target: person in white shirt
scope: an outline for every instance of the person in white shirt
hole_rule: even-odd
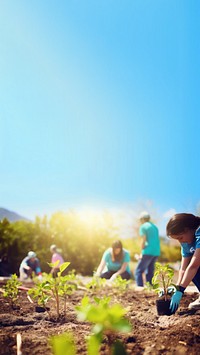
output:
[[[35,252],[33,251],[29,251],[27,255],[22,261],[20,265],[19,272],[21,281],[25,281],[27,279],[32,278],[33,272],[37,276],[40,281],[42,280],[42,274],[40,264]]]

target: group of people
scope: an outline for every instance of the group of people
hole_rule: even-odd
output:
[[[170,309],[174,312],[178,309],[180,302],[185,290],[192,281],[197,288],[199,293],[198,299],[190,304],[189,308],[200,309],[200,217],[187,213],[178,213],[173,216],[167,224],[166,231],[168,237],[178,240],[181,246],[182,259],[177,282],[176,290],[171,299]],[[160,247],[159,232],[157,226],[150,220],[150,216],[148,212],[142,212],[139,217],[140,221],[139,234],[141,238],[141,251],[134,274],[137,286],[143,287],[145,282],[152,283],[155,263],[160,255]],[[118,240],[113,242],[112,246],[105,251],[96,272],[96,276],[112,281],[119,275],[124,279],[129,280],[132,276],[130,265],[130,255],[129,251],[123,248],[122,241]],[[29,251],[27,256],[22,261],[20,267],[20,279],[23,280],[29,277],[34,271],[40,280],[42,277],[40,265],[35,252]],[[60,266],[64,261],[57,249],[56,245],[52,245],[50,248],[52,255],[51,263],[55,263],[51,270],[52,274],[55,278]]]
[[[177,213],[169,221],[166,228],[167,237],[178,240],[181,246],[181,264],[175,292],[174,293],[171,299],[170,308],[173,313],[178,309],[180,302],[185,290],[192,281],[198,289],[199,295],[195,301],[189,304],[189,309],[200,309],[200,217],[187,213]],[[141,225],[139,229],[139,234],[141,237],[141,252],[135,272],[135,278],[137,286],[144,286],[144,278],[145,276],[145,281],[151,284],[154,271],[155,262],[160,254],[160,246],[158,228],[150,220],[150,215],[146,212],[142,212],[140,216]],[[129,265],[130,259],[130,254],[127,250],[123,248],[121,241],[117,241],[113,243],[111,248],[107,249],[104,253],[101,261],[97,269],[96,275],[108,279],[113,280],[119,275],[124,279],[130,280],[131,276],[131,273]]]
[[[27,255],[22,261],[19,268],[20,280],[23,281],[27,280],[30,276],[31,277],[33,273],[37,276],[39,280],[42,280],[42,274],[39,260],[37,257],[36,253],[33,251],[29,251]],[[56,277],[59,270],[59,267],[64,263],[64,259],[58,251],[56,245],[54,244],[55,245],[51,245],[50,250],[52,254],[51,263],[55,265],[53,265],[51,270],[51,274],[55,277]]]
[[[134,275],[137,286],[143,287],[145,282],[151,283],[154,272],[154,266],[157,259],[160,255],[160,247],[159,232],[157,227],[154,223],[150,221],[150,217],[149,213],[145,211],[141,213],[139,218],[141,223],[139,230],[139,234],[141,238],[141,251],[136,269]],[[111,248],[107,249],[104,253],[101,261],[97,269],[96,275],[102,278],[110,279],[112,281],[119,275],[124,279],[129,280],[132,275],[129,264],[130,260],[130,254],[128,250],[124,249],[120,240],[118,240],[113,243]]]

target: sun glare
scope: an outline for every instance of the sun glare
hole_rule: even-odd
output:
[[[100,211],[97,211],[92,209],[84,208],[85,209],[81,209],[78,213],[78,215],[82,223],[83,222],[86,226],[91,227],[92,227],[96,225],[100,226],[103,225],[103,221],[102,214]]]

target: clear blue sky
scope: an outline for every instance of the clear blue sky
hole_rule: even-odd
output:
[[[139,200],[150,200],[164,212],[172,208],[178,211],[192,210],[200,200],[200,150],[199,143],[200,121],[199,89],[200,85],[200,2],[196,0],[123,0],[57,0],[29,1],[1,0],[0,5],[0,129],[1,133],[0,148],[1,165],[0,180],[0,207],[4,207],[29,217],[77,206],[123,206]]]

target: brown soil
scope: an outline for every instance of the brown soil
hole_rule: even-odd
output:
[[[98,296],[110,295],[114,303],[119,303],[128,309],[127,317],[132,325],[132,331],[128,334],[119,335],[118,337],[126,346],[127,354],[176,354],[176,355],[189,353],[195,355],[200,354],[200,332],[199,328],[200,318],[200,311],[189,311],[187,307],[189,303],[197,297],[197,293],[189,294],[184,295],[179,309],[175,315],[169,316],[158,316],[155,305],[156,295],[145,292],[137,292],[133,289],[129,289],[121,295],[114,293],[111,287],[98,292]],[[0,354],[5,355],[17,354],[16,341],[16,336],[19,332],[22,337],[22,354],[49,355],[53,353],[49,344],[49,339],[51,335],[59,334],[71,331],[74,335],[77,347],[77,354],[81,354],[86,355],[85,337],[90,333],[91,326],[87,323],[79,322],[76,315],[75,307],[86,293],[82,290],[77,290],[76,293],[69,297],[67,316],[64,320],[62,316],[59,321],[56,321],[55,306],[51,305],[50,313],[36,313],[34,305],[29,302],[26,291],[20,291],[18,303],[20,309],[13,309],[4,297],[0,293]],[[107,342],[106,337],[101,347],[101,354],[108,355]],[[91,298],[95,295],[90,293]]]

